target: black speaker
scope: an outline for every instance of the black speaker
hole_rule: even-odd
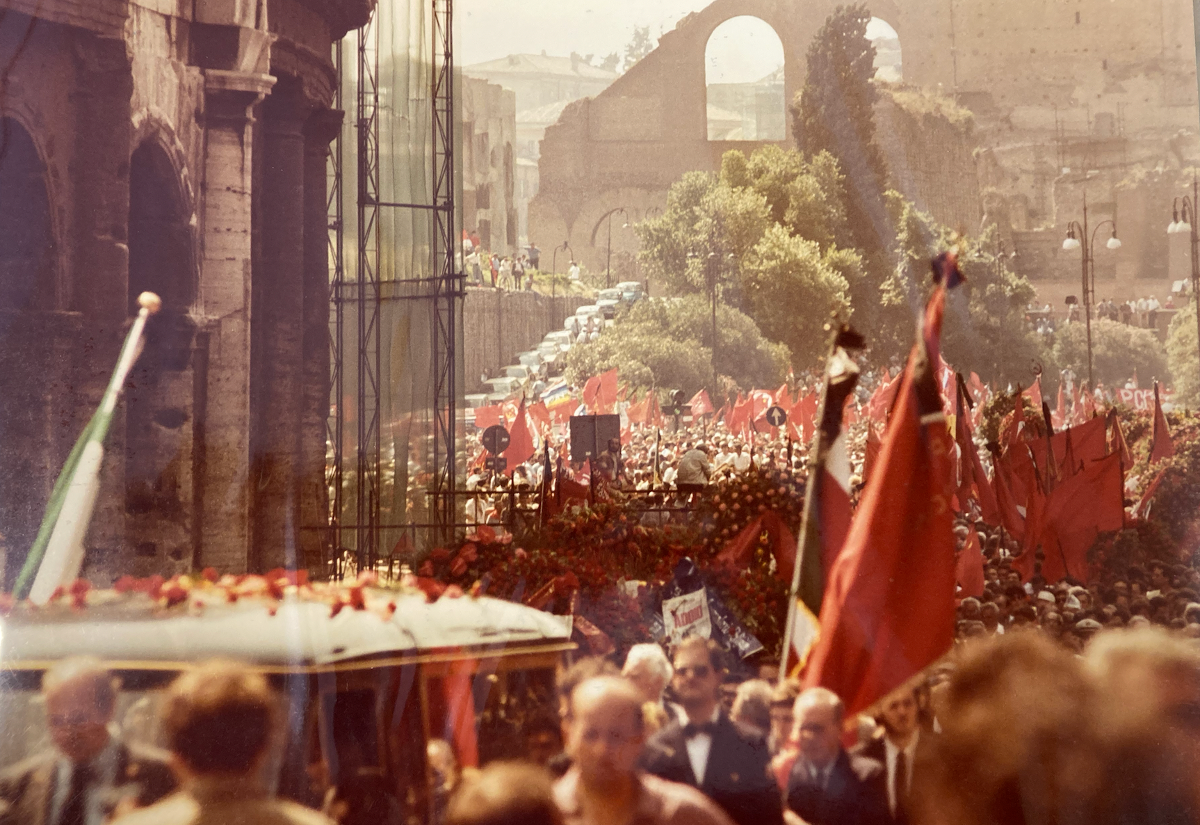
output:
[[[602,453],[608,450],[609,442],[615,438],[619,445],[620,433],[620,415],[587,415],[587,416],[570,416],[571,458],[572,462],[583,462],[589,455]]]

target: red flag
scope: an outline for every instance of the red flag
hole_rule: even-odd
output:
[[[663,422],[663,418],[659,402],[656,393],[651,391],[648,404],[649,404],[646,420],[646,424],[656,427],[661,427]]]
[[[1118,414],[1115,407],[1110,411],[1109,418],[1112,424],[1112,433],[1109,447],[1109,451],[1119,453],[1122,457],[1123,468],[1126,469],[1132,468],[1133,464],[1131,454],[1121,428]]]
[[[966,543],[958,555],[956,566],[956,577],[964,596],[981,597],[984,592],[985,583],[983,561],[983,555],[976,530],[972,527],[969,532]]]
[[[714,423],[723,421],[727,423],[731,409],[727,399],[725,403],[717,412],[714,418]]]
[[[1160,396],[1160,385],[1156,382],[1154,386],[1155,409],[1154,414],[1152,443],[1149,462],[1151,466],[1163,459],[1172,457],[1175,453],[1167,421],[1161,405]]]
[[[790,409],[792,404],[789,385],[785,381],[776,391],[774,395],[774,403],[784,409],[785,411]]]
[[[955,544],[950,504],[954,481],[950,439],[936,381],[946,288],[954,285],[958,275],[953,256],[946,253],[934,265],[943,277],[926,310],[921,337],[910,357],[872,481],[866,488],[843,549],[833,566],[820,615],[821,635],[807,668],[805,684],[825,686],[844,699],[848,714],[860,712],[942,655],[953,643],[955,615]]]
[[[601,414],[609,414],[615,412],[617,401],[618,370],[614,368],[605,372],[599,377],[598,410]],[[591,404],[588,409],[591,410]]]
[[[969,420],[969,409],[966,403],[968,392],[964,383],[958,395],[958,405],[955,423],[955,431],[959,452],[960,467],[958,496],[960,505],[965,506],[966,498],[974,498],[979,504],[984,522],[995,525],[1000,523],[1000,515],[994,492],[984,470],[976,448]]]
[[[1164,477],[1166,470],[1162,470],[1155,477],[1148,486],[1140,499],[1133,509],[1133,517],[1140,519],[1144,519],[1148,517],[1151,507],[1153,503],[1153,499]]]
[[[1040,375],[1035,378],[1034,383],[1022,394],[1028,396],[1034,409],[1039,411],[1042,409],[1043,399],[1041,389],[1041,380]]]
[[[998,453],[993,453],[993,484],[999,517],[999,525],[1015,538],[1021,539],[1025,531],[1025,517],[1018,508],[1025,506],[1024,500],[1019,500],[1013,488],[1013,483],[1008,464]]]
[[[1073,457],[1071,472],[1077,469],[1079,463],[1096,460],[1108,454],[1105,418],[1095,417],[1082,424],[1057,433],[1049,439],[1050,444],[1049,449],[1045,438],[1031,439],[1025,442],[1032,453],[1037,467],[1042,468],[1047,467],[1047,450],[1053,449],[1055,477],[1062,477],[1068,457],[1068,444]]]
[[[744,569],[752,558],[755,549],[762,534],[767,532],[770,542],[770,549],[776,564],[776,577],[784,581],[790,581],[793,574],[797,546],[796,540],[778,514],[773,511],[769,511],[756,518],[732,539],[727,542],[717,558],[718,563],[738,569]]]
[[[583,403],[588,409],[588,411],[594,414],[599,412],[598,407],[601,380],[599,376],[591,376],[586,382],[582,394]]]
[[[710,414],[714,412],[714,408],[706,389],[702,389],[695,394],[689,403],[693,419]]]
[[[1053,416],[1053,423],[1056,430],[1065,427],[1067,423],[1067,418],[1064,389],[1064,382],[1060,380],[1058,387],[1056,406]]]
[[[645,423],[649,405],[649,391],[643,400],[632,403],[626,410],[626,416],[630,424],[636,424],[640,425]]]
[[[880,424],[886,424],[888,415],[894,403],[901,376],[889,381],[882,380],[869,400],[868,405],[868,416]]]
[[[878,461],[878,457],[882,444],[876,425],[873,420],[868,422],[868,427],[862,473],[862,478],[864,485],[868,482]]]
[[[1026,437],[1027,433],[1025,433],[1026,425],[1023,408],[1023,393],[1018,393],[1016,397],[1013,415],[1007,433],[1006,448],[1018,443],[1022,439]]]
[[[773,429],[766,419],[766,413],[773,403],[773,396],[769,391],[755,389],[750,391],[748,400],[751,405],[751,423],[754,430],[760,433],[770,433]]]
[[[479,407],[474,410],[475,422],[476,429],[485,430],[490,427],[495,425],[499,425],[503,423],[501,419],[502,409],[500,405],[487,406]]]
[[[1087,553],[1100,533],[1122,529],[1124,524],[1123,483],[1120,456],[1114,453],[1099,460],[1090,462],[1077,474],[1061,482],[1046,500],[1041,541],[1044,557],[1041,573],[1048,582],[1053,583],[1067,576],[1081,582],[1089,581]]]
[[[529,406],[527,412],[530,420],[533,422],[538,433],[544,436],[552,426],[551,417],[544,403],[538,401]]]
[[[550,410],[551,417],[557,424],[567,424],[568,420],[579,409],[580,405],[575,399],[569,399],[554,405]]]
[[[794,419],[795,425],[799,430],[799,439],[806,443],[810,442],[815,432],[815,421],[819,403],[819,399],[816,393],[810,393],[798,400],[789,414],[789,421]]]
[[[1030,491],[1027,502],[1021,554],[1012,561],[1012,568],[1020,574],[1023,582],[1030,582],[1035,572],[1036,552],[1044,525],[1044,517],[1046,498],[1044,491],[1040,484],[1035,482]]]
[[[749,428],[751,421],[751,403],[743,398],[740,392],[735,403],[728,422],[728,427],[731,433],[735,435],[744,435],[745,431]]]
[[[508,448],[504,451],[503,456],[506,460],[506,474],[511,476],[516,466],[522,464],[532,457],[535,451],[534,441],[529,429],[525,407],[523,399],[519,406],[516,418],[510,432],[510,440]]]

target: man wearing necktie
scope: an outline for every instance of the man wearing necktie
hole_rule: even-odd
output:
[[[883,764],[863,756],[849,754],[842,748],[841,737],[844,708],[840,699],[828,689],[810,687],[796,699],[794,738],[800,750],[790,773],[787,790],[787,806],[809,825],[887,825],[889,818],[884,782],[885,772]]]
[[[916,691],[909,690],[887,698],[883,704],[880,718],[885,734],[854,748],[853,753],[872,759],[885,765],[887,800],[892,822],[898,825],[908,825],[908,803],[913,783],[913,773],[919,752],[924,753],[930,745],[932,733],[920,729]]]
[[[122,743],[111,728],[116,708],[117,690],[112,675],[94,658],[83,657],[64,660],[47,671],[41,684],[48,730],[55,750],[35,756],[0,774],[0,825],[101,825],[118,803],[125,805],[147,805],[170,793],[176,783],[164,757],[150,751]]]
[[[681,718],[664,727],[649,740],[643,758],[644,770],[661,778],[690,785],[699,789],[715,802],[739,825],[779,825],[782,821],[782,803],[778,789],[768,772],[769,753],[763,736],[732,721],[721,708],[717,697],[723,674],[719,664],[720,650],[711,641],[689,636],[674,651],[672,685],[682,710]]]

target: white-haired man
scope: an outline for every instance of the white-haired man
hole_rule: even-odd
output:
[[[640,643],[631,647],[622,670],[622,675],[633,683],[642,694],[645,702],[657,705],[663,709],[669,721],[674,721],[681,718],[681,707],[664,699],[664,693],[673,676],[673,667],[660,645],[653,643]]]

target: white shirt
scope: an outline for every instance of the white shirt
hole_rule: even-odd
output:
[[[703,785],[708,761],[712,745],[712,736],[707,733],[700,733],[686,740],[686,748],[691,766],[696,779],[697,787]],[[686,711],[680,708],[680,722],[685,726],[689,721]],[[720,707],[714,709],[710,722],[715,723],[719,718]]]
[[[744,452],[738,454],[733,460],[733,465],[735,470],[740,473],[747,471],[750,467],[751,461],[750,455]]]
[[[116,774],[119,751],[118,740],[110,733],[109,743],[91,762],[93,773],[91,782],[86,791],[85,810],[85,822],[89,825],[101,825],[105,820]],[[57,825],[66,807],[73,773],[75,768],[72,762],[63,757],[58,759],[55,768],[55,776],[50,814],[46,822],[50,825]]]
[[[898,781],[903,781],[906,790],[911,789],[913,762],[920,733],[917,731],[908,745],[903,751],[906,757],[906,777],[896,778],[897,763],[900,750],[891,740],[885,737],[884,741],[887,775],[887,788],[889,809],[894,815],[896,811],[896,789]]]

